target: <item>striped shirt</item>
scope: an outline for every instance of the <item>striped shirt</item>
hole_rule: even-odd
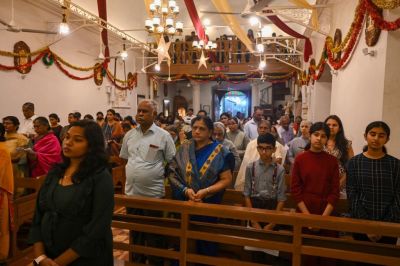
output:
[[[390,155],[386,155],[379,159],[372,159],[368,158],[361,153],[351,159],[348,164],[347,185],[347,194],[350,205],[350,214],[354,218],[380,221],[395,222],[400,222],[400,160]]]

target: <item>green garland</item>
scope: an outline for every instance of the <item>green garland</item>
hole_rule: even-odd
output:
[[[42,62],[47,66],[51,66],[54,62],[54,59],[51,53],[46,53],[42,58]]]

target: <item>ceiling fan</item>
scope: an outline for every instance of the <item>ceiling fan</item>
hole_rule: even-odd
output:
[[[18,33],[19,32],[35,33],[46,34],[57,34],[57,32],[55,31],[42,30],[38,29],[24,28],[19,28],[16,24],[14,20],[14,0],[11,0],[11,21],[8,23],[0,18],[0,24],[1,24],[7,27],[6,28],[1,30],[6,30],[12,32]]]
[[[286,6],[278,5],[274,6],[269,4],[273,1],[271,0],[259,0],[256,4],[252,5],[249,0],[248,0],[247,4],[242,12],[228,12],[206,11],[199,11],[202,13],[207,14],[238,15],[243,16],[247,16],[251,14],[259,13],[261,14],[263,10],[269,9],[270,10],[280,10],[297,9],[301,9],[303,8],[297,6],[291,5],[284,5]],[[318,8],[324,8],[328,6],[326,5],[312,5],[313,7]]]

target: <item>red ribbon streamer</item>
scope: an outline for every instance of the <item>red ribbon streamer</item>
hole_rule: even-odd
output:
[[[83,77],[79,77],[74,75],[70,73],[64,68],[62,66],[59,61],[55,58],[54,57],[54,61],[58,68],[66,75],[72,79],[77,80],[85,80],[93,78],[94,74],[89,75],[91,76]]]
[[[272,22],[279,28],[283,31],[291,36],[296,38],[300,38],[305,40],[304,55],[304,61],[308,63],[310,56],[313,52],[312,51],[312,46],[311,42],[308,37],[305,36],[300,34],[292,29],[283,22],[278,16],[274,15],[272,16],[268,16],[268,19]],[[272,11],[270,11],[266,13],[270,13]]]
[[[0,64],[0,70],[15,70],[23,68],[30,67],[37,63],[48,51],[49,50],[46,50],[41,53],[33,60],[29,63],[23,64],[24,65],[14,66],[8,66]]]
[[[208,39],[205,33],[204,27],[203,26],[201,22],[193,0],[185,0],[185,4],[187,8],[189,14],[192,21],[193,25],[200,40],[203,40],[206,44],[208,41]]]
[[[105,52],[104,50],[105,56],[106,58],[104,64],[106,69],[109,61],[109,59],[108,57],[110,56],[108,44],[108,33],[106,29],[103,29],[101,33],[102,41],[105,47]],[[107,9],[106,0],[97,0],[98,9],[99,17],[105,21],[107,21]],[[107,25],[104,23],[102,23],[102,26],[106,27]]]
[[[378,11],[378,9],[373,3],[371,0],[364,0],[364,3],[366,8],[368,12],[371,16],[374,22],[381,30],[392,31],[396,30],[400,28],[400,18],[399,18],[392,22],[386,21]]]

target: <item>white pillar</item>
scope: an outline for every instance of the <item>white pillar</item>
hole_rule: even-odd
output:
[[[153,101],[154,97],[154,84],[155,80],[154,82],[150,77],[150,81],[149,88],[150,88],[149,95],[149,99],[152,99]]]
[[[258,82],[255,82],[251,83],[252,100],[251,102],[252,112],[254,111],[254,107],[260,105],[260,90]]]
[[[200,109],[200,83],[191,81],[192,86],[193,102],[193,106],[194,114],[198,114],[197,113]]]

